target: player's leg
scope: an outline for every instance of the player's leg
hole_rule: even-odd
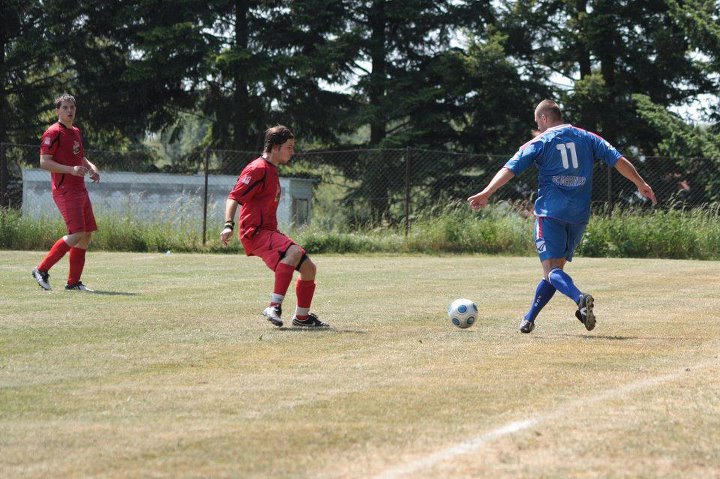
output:
[[[91,241],[92,236],[92,232],[83,232],[83,233],[78,242],[71,248],[69,256],[69,271],[67,283],[65,288],[67,290],[93,291],[84,285],[80,279],[84,268],[86,252]]]
[[[97,229],[87,193],[83,194],[53,194],[53,199],[65,222],[68,234],[57,240],[41,263],[32,271],[32,275],[40,286],[47,290],[50,290],[49,279],[49,270],[79,243],[84,236],[86,231],[93,231]]]
[[[297,268],[300,274],[296,282],[296,287],[297,305],[294,317],[300,320],[306,320],[310,314],[309,312],[316,285],[315,281],[315,277],[317,269],[315,265],[310,258],[304,255]]]
[[[40,264],[36,268],[32,270],[32,275],[36,281],[43,289],[47,290],[51,289],[49,282],[49,270],[67,254],[79,240],[83,232],[65,235],[56,241]]]
[[[572,260],[575,249],[582,239],[586,225],[565,223],[563,226],[565,231],[564,237],[565,241],[564,251],[560,251],[561,243],[557,242],[552,252],[553,256],[542,261],[545,277],[556,289],[571,299],[579,306],[575,314],[578,319],[584,324],[587,330],[591,330],[595,327],[594,302],[592,295],[583,293],[575,284],[572,278],[564,269],[566,262]]]
[[[92,233],[97,230],[97,226],[89,196],[86,192],[79,192],[74,199],[74,204],[78,205],[73,213],[77,218],[73,220],[82,224],[81,232],[74,243],[69,255],[69,261],[70,265],[67,284],[65,290],[93,291],[85,286],[80,279],[84,268],[86,252],[92,239]]]
[[[297,245],[292,243],[285,245],[286,249],[282,252],[278,252],[278,257],[281,257],[274,270],[275,275],[273,291],[269,305],[263,313],[271,322],[277,326],[281,326],[280,317],[282,313],[282,304],[293,277],[296,267],[305,251]]]
[[[297,268],[300,273],[296,283],[297,306],[295,314],[293,318],[293,325],[296,326],[314,328],[325,328],[330,326],[326,323],[322,322],[314,313],[310,313],[310,309],[316,286],[315,279],[317,271],[317,267],[308,256],[304,254]]]
[[[536,288],[535,294],[529,310],[525,315],[522,322],[521,321],[520,331],[524,333],[530,333],[534,327],[534,322],[542,309],[548,303],[555,293],[556,289],[546,278],[541,279]]]
[[[259,256],[274,273],[274,284],[269,306],[261,313],[274,325],[280,327],[284,325],[281,319],[283,301],[292,279],[296,267],[305,252],[288,237],[276,231],[259,231],[252,240],[243,240],[243,246],[253,256]]]
[[[317,269],[315,265],[309,258],[303,248],[298,245],[293,243],[289,248],[280,263],[286,262],[290,265],[293,265],[293,270],[297,270],[301,273],[296,283],[297,307],[291,323],[295,326],[316,328],[319,327],[327,327],[328,325],[320,321],[315,314],[310,313],[310,308],[315,289],[315,277]]]
[[[529,310],[522,319],[519,329],[522,333],[530,333],[534,328],[534,323],[539,313],[555,294],[556,289],[547,279],[547,274],[545,273],[543,278],[538,284]],[[534,236],[536,248],[541,261],[550,254],[547,249],[546,234],[546,219],[541,217],[536,219]]]

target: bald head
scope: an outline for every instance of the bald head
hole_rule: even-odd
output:
[[[535,110],[535,120],[538,126],[538,131],[541,133],[550,128],[562,124],[562,114],[559,105],[554,101],[546,99],[539,103]]]

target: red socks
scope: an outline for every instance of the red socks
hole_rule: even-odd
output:
[[[273,292],[275,295],[285,296],[290,284],[293,275],[295,270],[294,266],[281,262],[280,264],[279,262],[275,271],[275,280]]]
[[[65,242],[64,238],[60,238],[53,246],[50,250],[47,255],[38,267],[38,270],[47,272],[69,251],[71,250],[71,247]]]
[[[74,247],[70,249],[69,262],[69,267],[68,284],[73,285],[79,282],[84,267],[86,250],[80,248]]]
[[[297,306],[296,317],[301,320],[307,319],[309,313],[309,309],[312,301],[316,285],[315,280],[303,280],[298,278],[296,284]],[[275,271],[275,283],[273,293],[273,297],[284,297],[288,289],[295,270],[293,266],[283,263],[279,263]]]
[[[297,306],[298,310],[296,313],[297,318],[302,320],[307,319],[309,310],[311,305],[316,285],[315,280],[303,280],[299,278],[296,283]]]

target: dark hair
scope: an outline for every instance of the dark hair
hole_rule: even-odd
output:
[[[274,145],[282,145],[290,139],[294,139],[294,135],[290,129],[285,126],[281,125],[277,125],[266,130],[265,135],[264,152],[271,152]]]
[[[71,95],[66,93],[63,93],[55,99],[55,105],[56,109],[60,108],[61,104],[64,102],[72,102],[74,105],[76,102],[75,98]]]
[[[549,120],[556,121],[562,121],[562,114],[559,106],[554,100],[545,99],[538,104],[538,112],[547,116]]]

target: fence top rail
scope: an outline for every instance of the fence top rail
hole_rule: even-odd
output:
[[[396,153],[415,152],[427,154],[437,154],[459,156],[476,156],[488,158],[509,158],[515,153],[502,154],[452,151],[405,147],[407,148],[361,148],[301,150],[296,152],[296,156],[327,154],[344,154],[370,152],[392,152]],[[661,161],[665,160],[706,161],[720,162],[720,157],[706,156],[687,157],[660,155],[624,155],[631,159],[635,159],[639,161]],[[216,154],[220,153],[253,156],[262,154],[256,151],[205,148],[197,153],[210,154]],[[143,152],[143,149],[133,149],[126,151],[116,151],[104,149],[88,148],[87,152],[96,152],[101,151],[107,154],[119,155]],[[39,144],[32,144],[0,142],[0,148],[14,147],[19,148],[40,148]]]

